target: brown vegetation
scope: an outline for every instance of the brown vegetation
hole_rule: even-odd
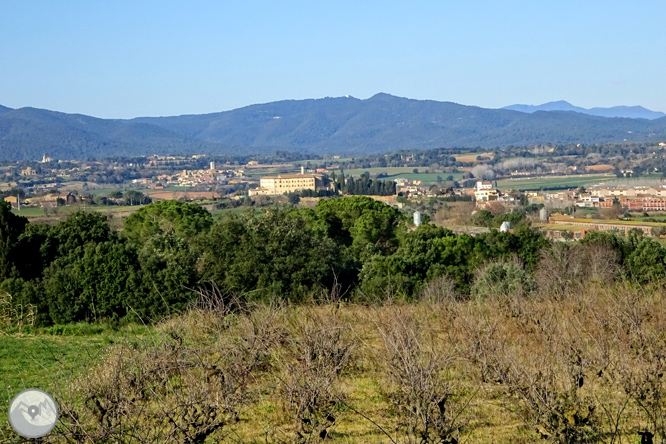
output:
[[[214,293],[187,314],[165,321],[150,340],[113,346],[105,361],[72,384],[72,393],[61,396],[62,423],[50,440],[73,442],[317,442],[335,440],[343,442],[444,443],[579,443],[662,442],[666,437],[666,339],[666,301],[660,287],[636,287],[622,282],[607,284],[614,276],[614,258],[606,251],[589,251],[580,257],[562,245],[542,261],[540,297],[511,292],[459,302],[443,279],[441,291],[430,285],[419,303],[389,303],[373,307],[334,303],[296,307],[261,306],[251,310],[227,302],[213,304]],[[587,253],[603,259],[596,267],[584,267]]]

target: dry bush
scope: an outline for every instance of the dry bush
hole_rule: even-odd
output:
[[[223,291],[219,288],[215,282],[209,282],[202,285],[196,290],[197,296],[190,304],[190,310],[198,310],[204,312],[213,314],[217,316],[222,317],[232,313],[249,313],[249,308],[243,297],[237,294]]]
[[[275,434],[274,438],[281,441],[287,436],[286,442],[309,442],[325,439],[335,425],[343,411],[344,394],[340,387],[340,377],[350,364],[357,342],[351,334],[350,326],[338,318],[333,306],[318,308],[306,308],[295,313],[289,321],[289,334],[277,355],[277,373],[279,389],[284,408],[291,420],[294,428],[295,437],[284,431],[282,436]]]
[[[451,202],[446,204],[446,209],[442,209],[437,211],[432,221],[437,225],[446,226],[450,225],[455,226],[466,226],[470,224],[471,214],[475,206],[475,202]]]
[[[283,309],[268,306],[255,309],[251,314],[220,317],[218,311],[193,310],[186,314],[166,321],[157,327],[155,336],[141,341],[127,342],[113,348],[105,360],[76,381],[73,392],[63,404],[61,436],[68,442],[85,443],[99,442],[142,443],[201,443],[212,436],[221,441],[231,434],[243,411],[256,400],[255,385],[262,374],[271,371],[271,359],[274,351],[285,337]],[[75,403],[76,399],[84,401],[82,405]]]
[[[573,292],[579,291],[583,278],[585,272],[584,261],[582,250],[575,245],[564,243],[554,243],[551,248],[543,251],[539,262],[535,271],[535,279],[537,282],[538,288],[541,293],[559,298],[563,298]]]
[[[641,425],[634,430],[642,436],[641,443],[653,443],[656,436],[662,444],[666,441],[666,338],[663,334],[666,330],[666,302],[661,288],[649,290],[645,287],[633,288],[625,286],[612,295],[612,301],[608,305],[610,313],[608,317],[614,320],[615,324],[614,332],[618,345],[613,348],[615,353],[621,352],[621,359],[613,370],[617,380],[627,395],[631,397],[638,408]]]
[[[464,298],[456,290],[456,284],[454,280],[445,275],[442,275],[427,282],[420,290],[416,297],[417,300],[433,304],[439,304],[445,302],[458,301]]]
[[[238,421],[240,411],[249,401],[247,389],[250,374],[243,364],[239,351],[229,349],[224,357],[204,356],[196,349],[183,344],[183,338],[176,336],[157,343],[138,347],[128,344],[115,348],[101,365],[76,381],[74,396],[84,401],[82,407],[70,402],[63,405],[61,419],[63,425],[62,435],[68,442],[85,443],[150,443],[201,443],[213,433],[223,433],[228,426]]]
[[[575,293],[581,293],[587,284],[591,281],[612,283],[617,277],[619,272],[618,257],[615,251],[607,247],[598,245],[586,245],[572,244],[559,242],[554,244],[551,248],[543,251],[535,273],[535,279],[537,283],[537,287],[542,294],[552,296],[560,299]]]
[[[503,203],[496,201],[492,201],[488,203],[487,202],[485,209],[489,211],[493,216],[498,216],[507,213],[507,208]]]
[[[584,255],[583,259],[586,266],[586,273],[587,281],[611,283],[617,280],[620,274],[619,256],[617,252],[609,247],[602,245],[588,244],[578,246],[583,249]]]
[[[26,326],[35,327],[36,307],[32,304],[15,304],[11,295],[5,291],[0,294],[0,332],[16,328],[20,334],[23,332],[23,327]]]
[[[542,438],[554,443],[575,443],[596,442],[601,434],[601,422],[596,409],[597,405],[591,391],[584,386],[591,364],[578,337],[569,329],[561,325],[562,319],[553,313],[531,311],[531,315],[540,315],[536,323],[528,328],[524,325],[514,325],[514,331],[507,330],[508,319],[496,319],[485,324],[485,329],[504,330],[502,334],[490,336],[476,335],[477,351],[487,355],[475,358],[484,366],[482,373],[485,379],[501,384],[509,395],[506,400],[514,403],[523,421]]]
[[[476,270],[474,283],[471,289],[472,297],[478,300],[490,299],[501,300],[526,297],[534,290],[535,284],[532,278],[524,269],[520,260],[514,258],[510,260],[489,262]]]
[[[421,317],[399,307],[395,307],[377,322],[384,347],[379,356],[387,382],[387,395],[398,415],[399,427],[408,442],[453,444],[459,442],[461,430],[465,424],[463,414],[471,398],[463,396],[462,386],[458,384],[452,375],[455,366],[456,354],[454,349],[447,350],[433,334],[433,330],[427,327]]]
[[[549,442],[596,442],[619,443],[631,435],[641,434],[642,443],[653,443],[652,437],[663,439],[666,408],[666,386],[663,379],[666,372],[666,309],[661,290],[648,290],[625,284],[612,289],[604,285],[588,285],[577,297],[565,300],[549,299],[531,299],[519,301],[520,309],[512,313],[502,310],[498,300],[462,309],[457,323],[461,326],[461,344],[467,358],[476,366],[480,380],[492,391],[499,391],[512,412],[517,411],[525,425],[538,436]]]

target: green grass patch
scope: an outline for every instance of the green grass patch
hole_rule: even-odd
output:
[[[0,394],[1,408],[6,410],[9,402],[19,391],[33,387],[48,391],[55,388],[79,374],[86,365],[99,362],[99,358],[109,346],[128,336],[135,337],[149,335],[150,329],[143,326],[134,325],[115,330],[109,326],[88,324],[73,324],[65,326],[56,326],[38,330],[32,333],[0,333]]]
[[[497,181],[497,185],[499,189],[531,190],[535,190],[551,188],[577,188],[581,186],[587,186],[606,182],[616,177],[612,175],[596,174],[591,175],[552,176],[532,177],[524,177],[513,179],[502,179]]]
[[[421,180],[425,184],[433,184],[437,183],[439,177],[441,177],[444,185],[448,176],[453,176],[454,180],[458,181],[462,179],[462,173],[420,173],[416,174],[412,173],[408,173],[406,174],[397,174],[382,178],[379,180],[393,180],[397,178],[404,178],[411,181],[417,180]]]

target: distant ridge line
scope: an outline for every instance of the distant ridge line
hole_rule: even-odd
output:
[[[96,118],[79,114],[69,114],[33,108],[10,109],[0,106],[0,160],[39,160],[45,154],[55,159],[95,159],[122,156],[128,157],[157,154],[221,154],[244,155],[271,153],[281,150],[312,154],[341,154],[360,155],[393,151],[400,149],[475,148],[493,149],[511,145],[522,146],[547,143],[562,144],[622,142],[666,142],[666,116],[656,119],[596,116],[578,112],[569,102],[553,102],[551,112],[526,112],[508,109],[491,109],[430,100],[416,100],[379,93],[365,100],[347,97],[280,101],[246,106],[234,110],[207,114],[164,117],[143,117],[126,120]]]
[[[541,105],[531,105],[517,104],[508,106],[501,109],[512,110],[527,113],[533,113],[539,111],[570,111],[590,115],[609,118],[636,118],[652,120],[661,118],[666,116],[665,112],[653,111],[641,106],[617,106],[605,108],[601,107],[597,107],[588,109],[576,106],[566,101],[560,101],[549,102]]]

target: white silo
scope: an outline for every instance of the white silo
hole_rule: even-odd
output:
[[[541,209],[539,214],[541,223],[542,222],[547,222],[548,220],[548,212],[546,208],[545,207]]]
[[[303,175],[305,173],[305,169],[304,166],[301,166],[301,170],[300,174]]]
[[[214,161],[211,161],[210,164],[210,170],[214,170],[216,169],[216,165]]]
[[[416,227],[420,226],[422,221],[421,218],[421,213],[418,211],[417,211],[413,213],[414,224]]]

